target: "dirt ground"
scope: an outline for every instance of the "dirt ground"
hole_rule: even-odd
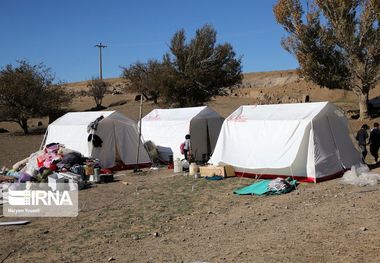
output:
[[[22,226],[1,226],[0,262],[211,262],[380,262],[380,211],[378,201],[380,197],[380,186],[364,187],[344,185],[337,179],[317,184],[300,184],[296,190],[285,195],[261,197],[233,195],[233,190],[251,184],[255,180],[235,177],[219,181],[210,181],[176,174],[164,167],[157,170],[146,169],[142,173],[134,174],[130,171],[118,172],[116,182],[96,186],[79,192],[79,216],[75,218],[28,218],[32,223]],[[13,134],[20,129],[14,124],[0,122],[0,127],[9,129],[11,133],[0,134],[0,165],[10,166],[38,149],[44,134],[22,136]],[[211,102],[211,106],[226,117],[240,105],[255,103],[249,98],[221,97]],[[138,102],[133,101],[133,95],[128,95],[127,104],[109,108],[118,110],[134,120],[138,118]],[[77,98],[72,108],[76,110],[86,110],[94,105],[89,98]],[[109,95],[105,98],[104,105],[127,98],[124,95]],[[361,125],[361,121],[349,121],[354,132]],[[156,106],[148,103],[144,108],[145,114]],[[31,121],[30,125],[35,125],[39,119]],[[46,127],[48,119],[41,119]],[[11,221],[3,217],[0,221]],[[368,163],[374,162],[369,156]],[[379,120],[372,119],[369,123]]]
[[[285,195],[264,197],[244,196],[236,196],[232,193],[235,188],[251,184],[254,180],[238,178],[231,178],[221,181],[209,181],[176,175],[164,168],[158,171],[147,171],[138,175],[126,172],[113,183],[101,185],[79,192],[80,210],[78,218],[30,218],[30,225],[2,227],[2,241],[0,247],[0,257],[4,258],[11,253],[6,262],[106,262],[112,258],[117,262],[193,262],[197,261],[216,262],[378,262],[380,250],[380,231],[378,227],[380,216],[378,201],[380,197],[379,187],[363,188],[339,184],[339,179],[317,184],[300,184],[297,190]]]

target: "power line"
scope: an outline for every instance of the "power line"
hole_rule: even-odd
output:
[[[102,48],[106,48],[107,46],[102,44],[101,41],[100,43],[94,46],[94,47],[98,47],[99,49],[99,76],[100,80],[104,79],[102,77]]]

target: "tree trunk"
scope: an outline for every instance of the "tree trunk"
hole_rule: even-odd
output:
[[[27,119],[23,118],[20,120],[19,119],[19,124],[23,130],[25,135],[28,135],[29,134],[28,129],[27,121],[28,121]]]
[[[101,104],[102,104],[102,99],[97,97],[94,97],[96,105],[96,108],[100,108]]]
[[[362,93],[358,94],[359,100],[360,119],[361,120],[367,119],[369,118],[368,105],[368,92],[360,92]]]
[[[146,100],[149,101],[150,99],[148,95],[143,92],[144,93],[141,93]]]

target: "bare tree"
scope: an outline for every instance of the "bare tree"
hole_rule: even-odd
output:
[[[96,105],[96,108],[101,108],[102,102],[103,99],[108,87],[107,83],[105,81],[101,80],[98,78],[92,78],[89,82],[88,80],[87,86],[89,89],[89,95],[93,97],[95,101]]]

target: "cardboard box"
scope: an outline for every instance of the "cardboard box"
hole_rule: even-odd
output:
[[[224,168],[225,168],[225,172],[226,176],[224,177],[233,177],[235,176],[235,172],[233,166],[229,165],[225,165]]]
[[[202,177],[210,177],[214,176],[231,177],[235,176],[234,168],[230,165],[219,166],[215,166],[209,165],[211,166],[200,166],[200,173]]]

